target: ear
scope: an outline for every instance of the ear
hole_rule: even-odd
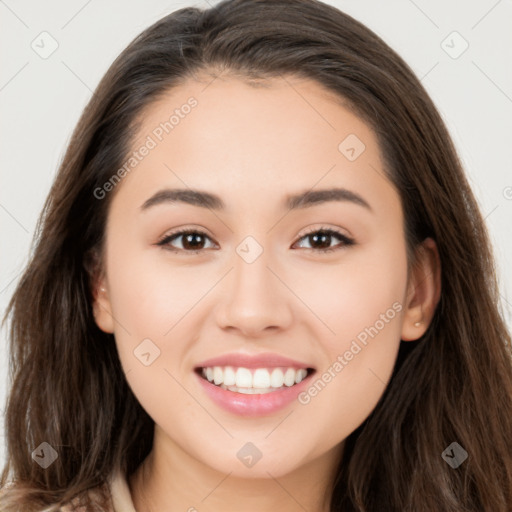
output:
[[[107,333],[114,333],[114,322],[111,305],[109,297],[109,289],[105,277],[103,276],[93,283],[93,312],[96,324],[103,331]]]
[[[101,258],[96,250],[93,250],[87,254],[84,263],[89,279],[91,288],[93,313],[97,326],[103,331],[107,333],[114,333],[114,322],[111,305],[109,297],[109,290],[107,281],[101,261]]]
[[[439,255],[435,241],[431,238],[426,238],[422,243],[418,245],[415,252],[416,256],[410,272],[407,288],[407,295],[402,324],[401,340],[406,341],[418,340],[426,331],[431,322],[441,295],[441,268]]]

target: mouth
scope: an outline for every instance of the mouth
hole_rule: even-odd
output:
[[[228,366],[208,366],[206,367],[198,367],[194,369],[198,376],[211,384],[225,390],[240,394],[261,395],[275,392],[294,387],[310,376],[316,371],[312,368],[278,367],[270,367],[252,368]]]

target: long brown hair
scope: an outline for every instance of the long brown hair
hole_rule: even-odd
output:
[[[445,125],[428,95],[409,67],[385,42],[359,22],[335,8],[314,0],[226,0],[207,10],[185,8],[168,15],[143,32],[116,59],[97,88],[78,123],[38,223],[31,258],[8,307],[12,385],[6,409],[7,462],[2,475],[2,511],[32,511],[67,501],[105,483],[116,466],[129,476],[151,450],[154,424],[131,392],[120,365],[113,336],[98,330],[92,312],[91,276],[95,267],[94,254],[101,253],[111,193],[99,201],[94,194],[122,166],[145,108],[164,93],[198,72],[227,73],[249,80],[292,75],[313,79],[338,95],[376,132],[389,179],[399,191],[405,218],[408,255],[412,259],[415,246],[427,236],[436,240],[441,260],[442,295],[429,329],[418,342],[403,343],[390,383],[370,417],[347,439],[331,500],[331,511],[476,511],[509,512],[512,508],[512,387],[511,340],[500,311],[493,255],[485,225]],[[33,461],[30,453],[44,441],[57,451],[58,459],[45,470]],[[441,455],[455,441],[468,453],[468,458],[454,470]]]

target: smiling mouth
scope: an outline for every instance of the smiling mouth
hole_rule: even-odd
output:
[[[229,391],[246,394],[266,394],[292,387],[298,384],[315,372],[313,368],[274,367],[270,368],[255,368],[249,369],[244,367],[222,366],[215,366],[213,367],[204,367],[196,368],[195,371],[200,377],[216,386]]]

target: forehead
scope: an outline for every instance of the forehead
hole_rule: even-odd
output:
[[[144,110],[132,148],[135,152],[144,146],[151,147],[136,165],[126,181],[134,193],[147,195],[163,185],[184,188],[211,189],[222,195],[228,194],[244,203],[250,197],[256,199],[258,191],[265,192],[265,201],[282,200],[283,191],[293,193],[309,189],[339,186],[355,189],[379,203],[397,199],[396,191],[385,175],[377,139],[370,127],[344,104],[343,99],[313,80],[289,76],[271,79],[252,85],[238,78],[222,76],[188,80],[170,90]]]

